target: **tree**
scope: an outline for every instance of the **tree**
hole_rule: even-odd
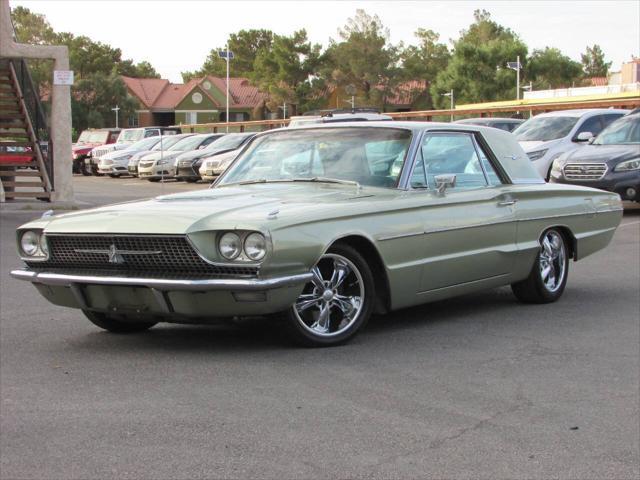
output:
[[[438,43],[439,35],[432,30],[418,29],[415,34],[419,41],[418,46],[410,45],[399,54],[402,62],[402,68],[401,75],[404,80],[422,80],[426,81],[428,85],[435,80],[439,72],[444,71],[448,64],[451,54],[446,44]],[[433,102],[428,91],[424,108],[433,108]],[[416,94],[420,94],[424,92],[413,92]]]
[[[376,105],[383,107],[385,98],[397,83],[399,70],[397,66],[398,54],[398,48],[389,43],[389,31],[384,26],[377,15],[371,16],[361,9],[357,9],[354,17],[348,19],[347,24],[338,31],[341,42],[331,40],[325,56],[326,60],[322,73],[327,83],[335,88],[343,88],[349,85],[354,85],[359,93],[360,102]]]
[[[130,77],[137,78],[161,78],[159,73],[155,69],[148,61],[142,61],[134,65],[132,60],[127,59],[119,63],[117,68],[119,74]]]
[[[11,10],[11,15],[18,43],[23,43],[41,45],[48,45],[53,43],[56,39],[56,34],[44,15],[32,12],[27,8],[21,6],[17,6]]]
[[[525,73],[527,67],[526,63],[527,47],[513,31],[494,22],[487,11],[475,10],[474,21],[468,29],[462,31],[459,39],[453,42],[454,51],[446,69],[440,72],[431,88],[431,94],[437,107],[448,108],[449,99],[442,97],[442,93],[447,92],[453,89],[456,100],[460,103],[479,102],[516,98],[516,72],[506,68],[506,62],[515,60],[519,56]]]
[[[293,33],[290,37],[286,36],[274,35],[271,48],[259,50],[254,63],[254,70],[250,76],[262,91],[268,92],[270,98],[267,106],[273,110],[285,103],[294,105],[293,112],[300,104],[305,104],[311,89],[311,76],[315,75],[320,59],[320,45],[313,45],[308,40],[306,31],[302,29]]]
[[[79,132],[89,127],[96,128],[107,126],[115,126],[115,114],[111,109],[117,105],[120,109],[119,114],[120,118],[125,118],[135,112],[136,106],[135,100],[128,95],[127,88],[115,69],[110,73],[97,72],[79,79],[75,84],[72,90],[72,113],[74,128]]]
[[[595,44],[591,47],[587,46],[586,51],[581,57],[582,69],[586,78],[599,77],[606,77],[610,66],[611,66],[612,62],[606,62],[604,53],[599,45]]]
[[[532,81],[535,89],[546,89],[565,88],[571,86],[575,82],[580,80],[582,73],[582,66],[577,62],[562,54],[560,49],[547,47],[543,50],[534,50],[528,60],[528,65],[525,73],[526,79]]]
[[[115,64],[116,68],[122,60],[122,54],[119,48],[113,48],[106,44],[99,42],[95,42],[85,36],[75,36],[71,33],[63,32],[58,35],[58,43],[68,46],[70,67],[78,78],[83,78],[88,75],[100,72],[109,75]]]
[[[240,30],[239,32],[229,35],[228,44],[229,50],[233,52],[234,57],[231,61],[232,76],[237,77],[249,77],[253,72],[255,59],[261,51],[270,49],[273,41],[274,35],[272,31],[263,29],[252,29],[248,30]],[[190,72],[182,72],[183,81],[186,82],[193,78],[200,78],[206,75],[211,75],[221,77],[226,76],[226,60],[219,57],[218,51],[226,50],[226,45],[211,50],[200,69]]]

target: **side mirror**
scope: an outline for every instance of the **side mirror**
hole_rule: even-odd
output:
[[[436,184],[437,194],[443,195],[447,188],[451,188],[455,187],[456,183],[456,174],[446,174],[444,175],[438,175],[434,177]]]
[[[581,132],[575,137],[574,141],[577,142],[586,142],[593,138],[594,136],[592,132]]]

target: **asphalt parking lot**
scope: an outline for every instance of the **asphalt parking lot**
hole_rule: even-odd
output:
[[[39,213],[13,208],[0,211],[0,477],[4,479],[36,478],[512,478],[632,479],[640,476],[640,208],[630,206],[609,248],[571,266],[568,288],[559,303],[540,306],[520,305],[506,287],[377,317],[352,343],[339,348],[310,350],[291,347],[276,327],[263,321],[214,326],[158,325],[147,333],[123,336],[104,333],[92,325],[77,311],[51,306],[28,284],[11,279],[8,272],[21,264],[14,251],[14,228]],[[208,186],[76,176],[77,201],[85,207]]]

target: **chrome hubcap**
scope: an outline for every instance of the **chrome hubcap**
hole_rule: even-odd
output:
[[[546,289],[550,292],[554,292],[559,289],[564,279],[566,272],[566,255],[565,246],[561,236],[558,232],[551,230],[542,237],[539,267],[541,279]]]
[[[324,337],[335,336],[347,330],[357,319],[361,312],[364,299],[364,284],[360,273],[354,264],[346,258],[337,254],[325,254],[312,270],[312,280],[306,286],[293,307],[293,312],[302,326],[311,333]]]

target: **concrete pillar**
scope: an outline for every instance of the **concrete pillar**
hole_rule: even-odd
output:
[[[53,151],[54,190],[52,194],[52,201],[59,202],[74,202],[72,175],[71,126],[71,115],[70,86],[52,85],[51,98],[51,109],[50,128]],[[16,43],[13,38],[13,27],[11,23],[9,0],[0,0],[0,57],[11,58],[54,59],[54,70],[69,70],[68,50],[66,46],[50,46],[32,45]]]

